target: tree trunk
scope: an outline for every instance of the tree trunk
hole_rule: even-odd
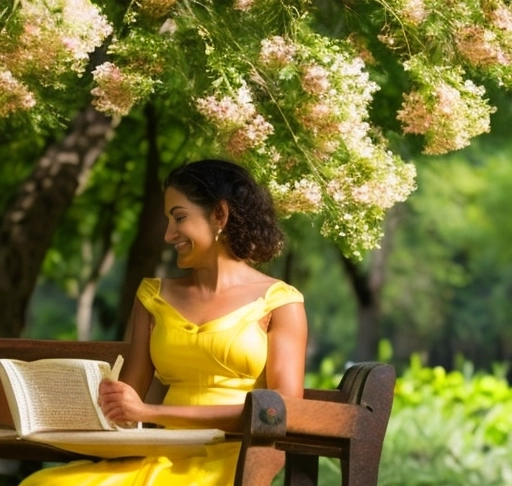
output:
[[[23,185],[17,197],[0,220],[0,335],[7,337],[18,337],[23,330],[27,305],[36,283],[44,257],[51,244],[54,232],[61,218],[72,202],[77,188],[84,180],[88,172],[102,152],[112,131],[112,123],[111,119],[89,107],[79,114],[72,123],[70,131],[63,140],[51,146],[38,162],[34,171]]]
[[[125,278],[119,304],[118,319],[118,338],[128,340],[131,333],[129,319],[136,291],[142,279],[146,277],[153,277],[162,257],[165,246],[164,236],[167,223],[164,213],[164,200],[161,182],[159,178],[160,156],[157,144],[157,123],[153,106],[149,104],[146,108],[147,134],[148,147],[146,169],[146,175],[142,209],[140,214],[137,233],[131,246],[127,261]]]
[[[379,335],[379,329],[378,325],[379,321],[380,288],[378,286],[374,287],[370,286],[371,264],[369,270],[365,270],[362,266],[346,258],[340,253],[341,260],[352,286],[357,303],[357,325],[356,347],[352,359],[357,362],[362,361],[372,360],[376,358]]]
[[[352,359],[357,362],[377,359],[380,336],[381,293],[385,282],[387,258],[391,251],[391,244],[393,235],[398,219],[398,214],[395,208],[388,213],[385,223],[385,233],[381,243],[381,248],[372,252],[369,259],[369,263],[366,269],[360,264],[355,263],[345,257],[340,253],[340,258],[351,283],[358,306],[357,317],[358,326],[357,330],[356,345]]]
[[[98,222],[97,231],[100,237],[97,241],[99,248],[95,253],[94,248],[94,242],[88,240],[83,242],[82,249],[83,269],[77,303],[76,321],[77,335],[79,341],[86,341],[91,339],[92,329],[93,305],[100,278],[110,270],[115,260],[112,238],[115,228],[114,220],[116,213],[114,204],[110,204],[102,208],[102,220]]]
[[[91,341],[92,331],[93,305],[100,278],[111,268],[115,260],[114,253],[110,246],[101,254],[98,261],[96,261],[93,270],[87,279],[78,296],[76,318],[77,337],[79,341]]]

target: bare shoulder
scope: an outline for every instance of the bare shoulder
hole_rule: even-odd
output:
[[[273,277],[260,271],[253,268],[250,268],[245,276],[246,281],[248,285],[254,285],[269,286],[279,281],[279,279]]]
[[[269,289],[280,280],[265,274],[256,270],[252,274],[248,274],[244,280],[239,284],[238,290],[244,292],[253,296],[253,298],[265,297]]]

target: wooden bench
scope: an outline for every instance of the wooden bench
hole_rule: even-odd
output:
[[[235,486],[255,485],[260,486],[269,485],[273,476],[282,467],[283,453],[285,457],[285,475],[284,482],[286,486],[312,486],[318,483],[318,456],[339,458],[342,472],[340,482],[341,486],[376,486],[382,446],[392,405],[395,379],[394,369],[389,365],[374,362],[357,364],[346,371],[337,390],[318,390],[306,389],[303,399],[285,398],[270,390],[255,390],[247,394],[244,410],[244,431],[239,434],[226,434],[226,440],[241,440],[241,450],[237,467]],[[68,357],[104,360],[113,363],[118,354],[126,354],[128,344],[123,342],[87,342],[44,340],[0,339],[0,358],[13,358],[28,361],[53,357]],[[0,458],[36,461],[66,462],[84,457],[52,447],[23,440],[0,438]],[[3,390],[0,385],[0,427],[11,427],[12,422]]]

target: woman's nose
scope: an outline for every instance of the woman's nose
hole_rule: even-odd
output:
[[[169,221],[164,237],[164,240],[168,243],[172,243],[175,238],[176,238],[177,234],[177,232],[175,224],[174,225],[172,221]]]

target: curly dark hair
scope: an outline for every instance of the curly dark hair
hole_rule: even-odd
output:
[[[270,193],[265,187],[259,185],[247,170],[237,164],[223,160],[207,159],[185,164],[171,171],[164,181],[164,189],[172,187],[184,194],[194,203],[204,208],[206,213],[210,214],[218,208],[221,201],[225,201],[230,209],[227,223],[223,231],[224,242],[237,258],[255,263],[268,262],[280,253],[284,244],[284,235],[279,225]]]

